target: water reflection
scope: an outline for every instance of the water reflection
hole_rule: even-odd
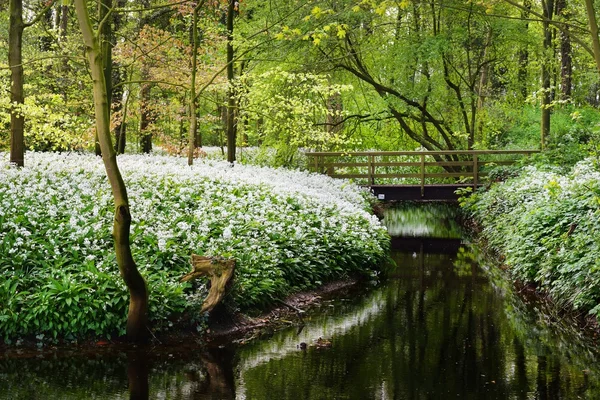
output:
[[[128,399],[132,400],[169,399],[210,400],[234,399],[233,352],[221,349],[178,348],[157,350],[152,348],[141,348],[121,351],[115,349],[92,352],[88,354],[44,354],[44,356],[5,359],[0,361],[0,399],[34,400],[39,399]]]
[[[451,238],[460,239],[462,236],[462,230],[458,221],[459,211],[455,205],[443,203],[424,203],[400,203],[391,208],[386,210],[383,222],[392,237],[401,237],[406,238],[410,237],[423,238]]]
[[[505,310],[507,305],[476,264],[472,252],[462,246],[454,255],[395,251],[393,255],[399,267],[394,273],[396,279],[364,298],[355,300],[352,305],[344,303],[335,306],[329,315],[316,316],[310,323],[310,338],[331,338],[332,347],[326,349],[314,347],[304,351],[295,350],[294,343],[308,338],[296,336],[293,331],[277,333],[269,342],[260,342],[239,351],[240,369],[237,390],[238,398],[257,399],[380,399],[438,399],[442,398],[491,399],[557,399],[594,398],[600,395],[596,373],[589,370],[577,361],[550,347],[529,345],[537,340],[538,327],[531,325],[525,341],[512,327]],[[355,319],[348,316],[348,308],[352,309]]]
[[[109,351],[67,354],[63,352],[49,356],[0,358],[0,399],[251,399],[491,399],[600,399],[600,370],[597,343],[574,329],[544,303],[534,298],[519,296],[497,269],[487,265],[473,249],[456,239],[394,238],[392,256],[397,264],[385,285],[332,302],[327,302],[304,318],[306,325],[282,331],[244,346],[208,349],[198,346],[167,348],[113,349]],[[452,221],[435,232],[443,237],[454,237]],[[413,231],[427,231],[415,222]],[[387,215],[387,223],[392,225],[395,217]]]

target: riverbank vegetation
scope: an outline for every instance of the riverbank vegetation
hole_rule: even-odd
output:
[[[146,0],[135,6],[124,0],[74,1],[75,9],[64,1],[0,1],[0,60],[0,81],[6,89],[0,96],[0,148],[2,152],[0,262],[5,279],[0,288],[0,332],[6,339],[27,335],[66,336],[120,334],[128,297],[110,265],[119,264],[122,273],[135,270],[137,260],[151,290],[149,315],[155,328],[167,327],[199,301],[191,294],[204,292],[198,285],[177,283],[192,253],[236,258],[239,265],[238,278],[229,299],[231,307],[252,308],[272,302],[287,293],[354,271],[364,271],[383,257],[386,239],[382,227],[364,211],[368,203],[356,187],[299,172],[283,172],[240,164],[307,168],[302,151],[543,149],[523,175],[469,201],[469,208],[491,236],[494,223],[507,237],[490,237],[490,243],[506,253],[517,277],[535,281],[574,306],[596,311],[595,288],[581,289],[579,282],[596,268],[587,264],[583,245],[585,221],[575,221],[596,194],[592,180],[575,188],[563,178],[583,169],[593,174],[590,161],[577,164],[597,151],[600,59],[595,4],[560,1],[504,2],[348,0],[334,3],[320,0],[274,2],[261,0],[177,1]],[[130,287],[139,322],[146,316],[142,279]],[[441,156],[458,175],[469,172],[458,155]],[[176,159],[130,154],[158,152],[188,157],[189,169]],[[82,152],[103,153],[109,182],[100,172],[99,161]],[[119,231],[115,257],[108,227],[114,220]],[[513,242],[534,251],[526,256],[508,246]],[[114,151],[123,165],[126,185],[121,184]],[[76,152],[68,156],[42,155],[33,151]],[[111,216],[109,186],[114,190],[115,216]],[[505,171],[492,177],[504,179],[515,171]],[[547,172],[547,165],[558,165],[561,171]],[[523,225],[523,231],[510,230],[517,222]],[[129,210],[135,219],[129,232]],[[25,169],[9,167],[7,159]],[[134,255],[129,257],[129,233]],[[213,154],[205,146],[220,149]]]
[[[561,167],[541,166],[528,166],[523,168],[517,176],[493,185],[487,190],[478,192],[463,200],[463,207],[481,228],[481,233],[491,247],[502,257],[512,277],[527,284],[535,284],[539,290],[549,295],[558,306],[592,314],[598,318],[600,314],[600,238],[597,233],[600,228],[600,174],[597,158],[589,158],[578,163],[568,171]]]
[[[367,193],[353,185],[308,173],[238,165],[232,167],[226,162],[206,162],[187,167],[181,158],[154,156],[132,155],[118,158],[129,190],[133,217],[131,233],[133,255],[150,289],[149,317],[154,330],[166,329],[182,320],[198,322],[205,317],[196,314],[206,294],[206,283],[180,283],[179,279],[190,270],[190,254],[235,258],[238,264],[234,284],[226,300],[229,308],[246,310],[270,304],[292,291],[315,287],[329,280],[357,273],[370,274],[387,253],[388,239],[385,229],[368,211]],[[88,154],[28,153],[28,165],[21,169],[8,165],[8,155],[3,153],[0,167],[0,275],[0,336],[9,342],[28,336],[75,339],[87,336],[113,336],[123,334],[128,298],[126,289],[116,267],[111,232],[113,214],[111,197],[100,159]]]

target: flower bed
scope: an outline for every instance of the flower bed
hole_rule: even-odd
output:
[[[131,235],[134,257],[150,288],[150,316],[154,329],[167,328],[183,313],[194,314],[206,291],[203,284],[181,284],[178,279],[190,269],[190,254],[234,257],[238,264],[234,285],[227,299],[230,305],[244,309],[261,307],[293,291],[317,286],[326,281],[351,273],[371,271],[386,255],[388,239],[385,229],[368,210],[367,194],[356,186],[313,174],[208,161],[188,167],[183,159],[170,157],[130,155],[118,158],[128,188],[133,220]],[[88,154],[27,153],[25,169],[9,167],[6,154],[0,154],[0,336],[8,340],[29,335],[74,338],[89,335],[123,334],[129,296],[118,274],[111,237],[113,210],[112,198],[101,160]]]

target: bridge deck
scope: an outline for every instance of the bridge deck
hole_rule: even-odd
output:
[[[469,188],[473,188],[472,184],[435,184],[433,185],[373,185],[369,186],[375,195],[379,200],[390,201],[449,201],[453,202],[458,200],[458,195],[454,192],[459,189]]]

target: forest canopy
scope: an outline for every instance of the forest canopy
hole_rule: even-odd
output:
[[[276,149],[279,164],[295,165],[298,149],[327,150],[427,150],[567,147],[575,153],[596,132],[599,80],[594,49],[595,6],[563,0],[417,1],[362,0],[328,1],[151,1],[104,0],[87,4],[102,44],[112,135],[118,152],[149,152],[156,147],[172,154],[187,154],[200,155],[202,146],[265,146]],[[2,35],[0,79],[5,90],[0,97],[0,148],[8,150],[15,127],[11,118],[23,122],[24,147],[29,150],[82,150],[94,148],[93,110],[90,103],[91,83],[74,9],[68,2],[4,0],[0,5]],[[13,86],[17,65],[22,68],[22,91]],[[586,134],[572,117],[573,112],[589,121]],[[19,47],[21,62],[15,62],[15,46]],[[9,40],[21,31],[22,43]],[[16,7],[22,18],[15,23]]]

